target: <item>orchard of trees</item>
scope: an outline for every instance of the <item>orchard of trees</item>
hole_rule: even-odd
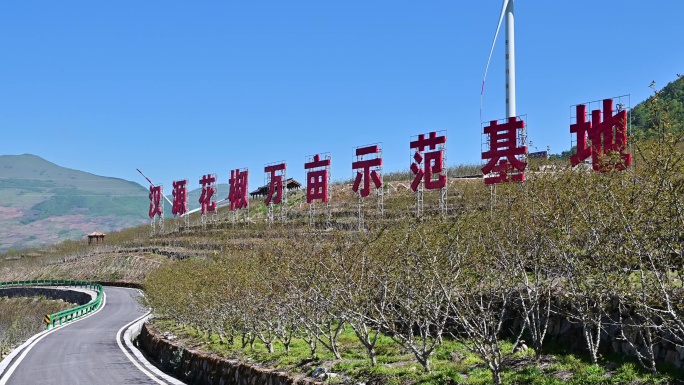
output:
[[[380,335],[390,336],[397,345],[410,352],[426,371],[431,371],[431,359],[437,346],[447,338],[457,340],[482,359],[499,384],[506,354],[501,344],[503,337],[519,341],[523,334],[538,359],[544,352],[550,318],[561,315],[581,328],[585,349],[594,364],[599,358],[603,331],[613,327],[634,349],[633,353],[643,366],[655,374],[659,370],[658,345],[664,341],[684,346],[684,148],[682,120],[672,120],[656,94],[649,111],[659,119],[646,120],[648,136],[632,142],[633,165],[625,171],[598,173],[582,168],[561,168],[528,174],[525,183],[500,185],[492,189],[480,182],[461,182],[450,193],[450,204],[456,208],[446,217],[414,218],[369,224],[368,232],[329,232],[304,229],[273,229],[270,237],[248,247],[227,245],[223,253],[208,259],[190,259],[167,264],[149,276],[145,285],[148,300],[158,316],[219,336],[224,342],[246,346],[260,340],[272,352],[276,343],[288,347],[294,337],[307,340],[313,358],[323,348],[339,358],[338,336],[344,328],[352,328],[371,363],[376,364],[376,343]],[[515,318],[519,327],[509,330]]]

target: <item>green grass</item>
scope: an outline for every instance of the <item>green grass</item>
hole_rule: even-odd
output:
[[[410,353],[402,349],[388,336],[381,336],[377,342],[378,365],[372,366],[363,349],[350,328],[345,329],[339,338],[342,360],[337,360],[319,344],[318,358],[302,369],[302,363],[311,361],[309,347],[303,340],[295,338],[292,343],[290,352],[285,352],[284,346],[278,341],[275,345],[275,354],[269,354],[263,344],[257,340],[253,348],[241,349],[237,340],[235,346],[220,341],[217,335],[210,336],[188,327],[179,327],[169,320],[157,319],[154,326],[159,330],[172,331],[185,344],[228,357],[267,365],[271,367],[309,374],[315,367],[326,366],[331,371],[361,382],[381,378],[383,384],[397,385],[410,384],[428,385],[449,384],[492,384],[492,374],[479,357],[468,350],[460,343],[447,339],[436,349],[431,362],[433,371],[427,374]],[[542,364],[535,364],[533,349],[511,354],[504,357],[524,364],[503,368],[502,381],[506,384],[558,385],[603,384],[648,384],[667,383],[676,377],[676,373],[665,373],[655,378],[632,361],[610,357],[612,362],[617,362],[617,368],[609,372],[604,368],[605,362],[600,365],[592,365],[588,358],[570,354],[558,354],[543,357]],[[512,341],[503,341],[502,348],[506,351],[511,351]],[[559,378],[560,373],[572,373],[569,381]]]

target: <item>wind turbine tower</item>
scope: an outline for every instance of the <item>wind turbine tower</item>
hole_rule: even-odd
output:
[[[505,48],[506,94],[506,117],[514,117],[517,115],[516,110],[516,92],[515,69],[515,54],[514,13],[514,0],[503,0],[502,9],[496,31],[490,52],[483,80],[482,89],[482,95],[484,92],[484,86],[489,66],[498,34],[505,17],[506,24],[505,27]]]

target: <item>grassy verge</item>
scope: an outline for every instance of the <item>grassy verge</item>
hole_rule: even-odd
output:
[[[43,321],[44,314],[50,314],[76,306],[61,300],[47,300],[41,297],[27,298],[10,298],[0,297],[0,356],[4,356],[13,348],[17,346],[33,335],[45,329]]]

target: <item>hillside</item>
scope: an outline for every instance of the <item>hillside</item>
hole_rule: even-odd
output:
[[[669,83],[663,88],[647,99],[634,107],[631,112],[632,120],[632,135],[651,137],[658,134],[662,124],[667,124],[672,126],[673,131],[681,133],[684,129],[684,77],[680,76],[678,79]],[[660,117],[665,114],[669,117],[662,122]],[[651,86],[655,87],[655,83]]]
[[[148,204],[147,191],[138,184],[120,179],[99,176],[85,172],[61,167],[35,155],[26,154],[22,155],[0,155],[0,225],[4,230],[0,235],[0,251],[49,244],[67,239],[78,239],[95,230],[106,232],[144,223],[146,219],[143,214]]]
[[[47,278],[66,278],[143,284],[148,302],[156,311],[153,328],[174,338],[185,347],[304,375],[321,366],[345,379],[339,383],[408,384],[493,383],[486,356],[474,343],[486,339],[499,358],[497,370],[506,383],[584,384],[589,383],[671,383],[683,373],[672,365],[678,353],[660,353],[651,359],[658,369],[650,373],[626,357],[638,337],[614,334],[626,327],[654,330],[649,322],[625,325],[621,319],[611,319],[615,297],[635,311],[651,311],[634,287],[647,287],[655,302],[671,300],[677,320],[681,319],[681,255],[672,255],[681,243],[681,182],[684,157],[672,149],[681,142],[647,141],[634,152],[646,162],[628,172],[604,173],[582,172],[560,167],[551,172],[530,172],[526,183],[497,186],[495,193],[478,178],[451,178],[446,219],[428,212],[436,207],[436,194],[425,194],[427,216],[417,222],[413,216],[414,194],[407,189],[408,179],[388,181],[383,217],[376,216],[372,199],[365,204],[365,231],[357,231],[357,201],[348,183],[333,184],[332,215],[328,222],[318,210],[314,228],[309,225],[307,204],[300,204],[303,191],[291,192],[287,224],[266,224],[260,200],[252,200],[250,222],[232,223],[226,210],[220,210],[218,225],[199,226],[197,214],[190,219],[191,228],[179,232],[168,219],[165,233],[151,236],[147,225],[111,234],[106,247],[91,247],[67,241],[43,251],[8,255],[0,263],[0,276],[5,280]],[[525,314],[521,303],[551,312],[548,337],[539,339],[540,324],[522,322],[515,314]],[[330,325],[342,325],[338,335],[318,333],[320,345],[308,345],[306,330],[322,330]],[[601,350],[588,351],[584,324],[605,332],[606,337],[593,341]],[[515,352],[516,336],[524,332],[529,345],[524,351]],[[415,337],[400,339],[406,324],[415,325]],[[657,326],[659,331],[671,327],[673,320],[663,318]],[[392,333],[371,341],[375,329]],[[461,325],[469,333],[453,333],[453,324]],[[600,314],[599,321],[583,321],[593,314]],[[682,342],[681,328],[670,335]],[[670,349],[658,341],[658,352]],[[444,338],[430,339],[432,330]]]
[[[262,200],[252,200],[249,222],[232,222],[227,210],[219,210],[219,224],[200,226],[197,213],[190,218],[190,228],[179,231],[169,219],[164,233],[151,236],[147,225],[110,234],[106,247],[86,245],[82,242],[63,242],[45,250],[6,254],[0,261],[0,280],[55,278],[143,284],[148,302],[156,311],[154,326],[186,347],[304,375],[314,372],[310,362],[349,379],[339,383],[407,384],[492,383],[490,350],[497,355],[496,369],[507,383],[583,384],[588,383],[671,383],[683,373],[673,365],[678,353],[659,341],[651,373],[625,358],[638,342],[638,335],[617,335],[618,330],[655,330],[648,313],[629,324],[614,318],[615,297],[627,308],[650,313],[653,303],[671,305],[675,319],[659,316],[657,327],[681,345],[682,331],[670,332],[681,318],[681,252],[682,218],[681,182],[684,159],[676,149],[682,140],[644,141],[633,153],[645,162],[627,172],[591,173],[558,166],[553,172],[531,172],[524,184],[502,185],[493,190],[478,178],[450,178],[447,216],[436,215],[437,193],[426,193],[423,220],[414,220],[415,195],[407,188],[410,178],[387,174],[383,217],[379,216],[372,198],[364,204],[365,231],[358,231],[358,202],[347,182],[333,184],[332,215],[326,219],[320,206],[311,227],[302,191],[292,191],[288,199],[288,223],[266,224]],[[542,325],[516,318],[528,306],[549,311],[548,337],[529,338],[530,347],[515,353],[516,336],[539,336]],[[581,332],[585,326],[607,333],[597,340]],[[420,332],[401,340],[404,325],[413,325]],[[647,288],[653,299],[645,303],[636,287]],[[319,332],[332,325],[340,325],[339,334]],[[487,337],[489,351],[477,350],[476,345]],[[533,158],[531,170],[550,161]],[[466,333],[454,333],[451,325],[462,325]],[[322,342],[312,348],[306,338]],[[585,349],[591,342],[598,350]],[[444,338],[430,338],[436,332]]]

